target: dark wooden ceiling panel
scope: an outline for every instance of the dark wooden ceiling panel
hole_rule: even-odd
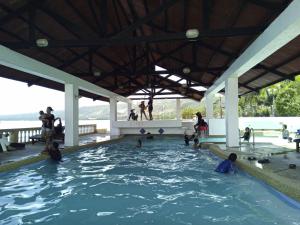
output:
[[[191,89],[191,84],[210,86],[253,41],[284,9],[291,0],[262,1],[250,0],[215,0],[211,1],[203,0],[104,0],[100,1],[94,0],[79,1],[67,0],[31,0],[27,1],[5,0],[0,0],[0,43],[16,51],[73,74],[78,77],[125,96],[129,96],[142,88],[158,88],[167,89],[193,99],[200,100],[204,93]],[[297,38],[239,78],[240,93],[246,93],[260,88],[281,79],[291,78],[295,73],[299,72],[300,40]],[[49,87],[57,89],[63,89],[60,85],[31,75],[0,67],[0,76]],[[176,74],[181,80],[187,83],[187,87],[175,81],[160,76],[154,70],[155,64],[168,69],[170,74]],[[189,41],[185,36],[186,29],[198,28],[200,37],[193,41]],[[38,48],[35,43],[38,38],[47,38],[49,46],[42,48]],[[83,96],[98,98],[92,94],[82,92]],[[184,66],[190,68],[191,73],[183,73]],[[101,72],[100,76],[95,76],[95,72]]]

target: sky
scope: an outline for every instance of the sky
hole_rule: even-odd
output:
[[[28,88],[27,83],[12,80],[0,77],[0,115],[6,115],[37,112],[41,110],[46,110],[47,106],[50,106],[56,111],[64,110],[64,92],[54,90],[34,85]],[[100,101],[94,101],[90,99],[83,97],[79,99],[79,106],[91,106],[107,104],[107,103]]]

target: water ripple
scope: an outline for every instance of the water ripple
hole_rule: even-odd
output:
[[[142,149],[135,149],[136,140],[129,138],[121,142],[82,151],[66,156],[63,163],[55,164],[49,160],[9,173],[0,175],[0,224],[6,225],[29,224],[41,224],[45,225],[60,224],[70,225],[79,224],[96,225],[101,220],[101,224],[140,224],[144,223],[155,224],[200,224],[220,224],[224,225],[251,224],[278,224],[283,225],[290,224],[297,225],[300,220],[299,211],[289,207],[272,195],[260,184],[242,175],[225,176],[214,172],[214,168],[218,163],[219,159],[206,150],[197,151],[183,145],[183,141],[175,138],[163,138],[150,141],[144,139]]]

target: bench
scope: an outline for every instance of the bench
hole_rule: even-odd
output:
[[[295,139],[293,140],[296,144],[296,151],[299,152],[299,148],[300,138]]]

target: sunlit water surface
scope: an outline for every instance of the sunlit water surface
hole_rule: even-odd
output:
[[[0,174],[0,225],[30,224],[57,225],[62,224],[66,225],[131,224],[162,224],[166,225],[187,224],[228,224],[232,225],[243,224],[266,225],[270,224],[287,225],[295,225],[300,224],[300,210],[292,207],[280,199],[266,186],[242,173],[226,175],[215,173],[214,169],[220,160],[206,150],[197,151],[183,145],[183,140],[177,138],[167,137],[162,138],[158,137],[154,140],[144,140],[142,149],[135,148],[137,138],[128,138],[121,142],[82,151],[64,157],[64,163],[56,164],[49,160],[8,173]]]

